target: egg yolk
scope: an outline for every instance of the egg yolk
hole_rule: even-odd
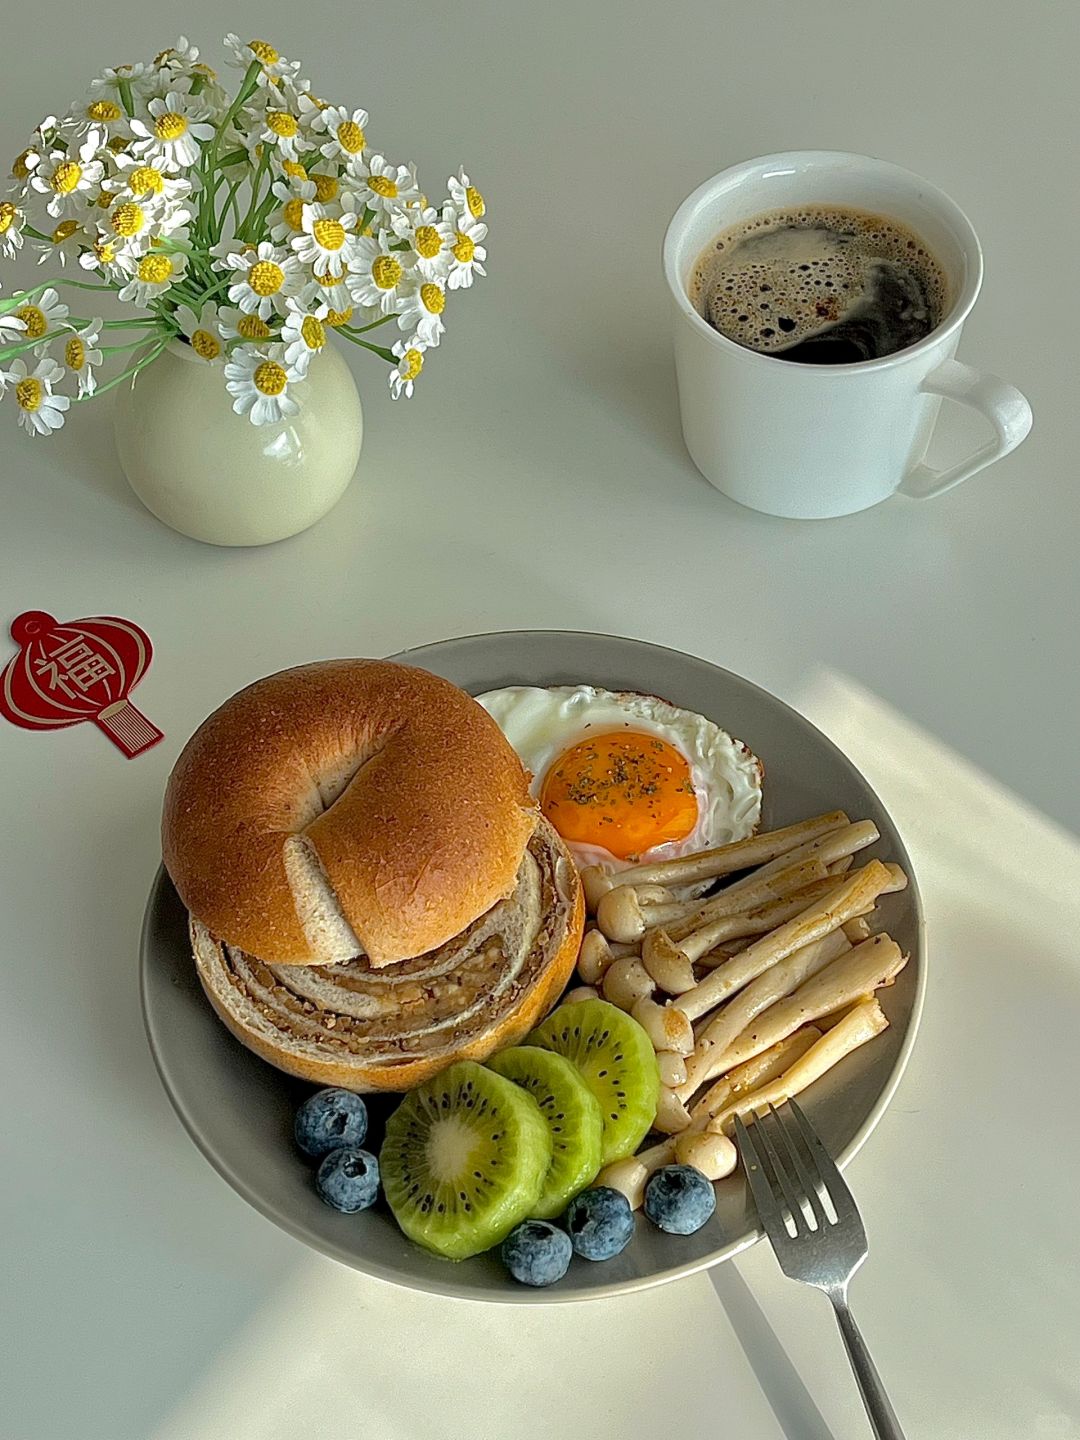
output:
[[[544,778],[540,798],[542,812],[566,841],[604,848],[620,860],[636,856],[666,842],[681,840],[692,832],[699,817],[688,761],[673,746],[657,736],[639,732],[623,731],[592,736],[564,752],[553,764]]]

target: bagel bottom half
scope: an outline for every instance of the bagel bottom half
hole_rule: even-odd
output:
[[[264,1060],[291,1075],[323,1085],[341,1086],[357,1091],[405,1091],[459,1059],[482,1060],[499,1049],[518,1042],[556,1003],[574,968],[584,923],[584,904],[575,866],[554,828],[541,819],[524,854],[513,892],[446,945],[419,957],[375,970],[363,959],[322,966],[274,966],[218,940],[192,916],[191,937],[199,979],[213,1007],[230,1031]]]

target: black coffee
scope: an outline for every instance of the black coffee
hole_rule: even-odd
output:
[[[749,349],[790,361],[830,365],[877,359],[915,344],[935,328],[946,310],[945,274],[921,238],[906,226],[882,215],[842,206],[809,206],[760,214],[720,233],[698,259],[691,280],[691,302],[718,332]]]

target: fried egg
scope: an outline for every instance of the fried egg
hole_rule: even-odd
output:
[[[489,691],[476,697],[500,727],[532,777],[532,791],[545,815],[566,842],[579,865],[599,865],[611,872],[644,861],[652,862],[724,844],[754,833],[760,820],[763,765],[744,744],[702,716],[648,695],[578,685],[546,688],[519,686]]]

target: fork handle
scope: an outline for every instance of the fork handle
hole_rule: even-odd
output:
[[[836,1313],[839,1328],[853,1369],[876,1440],[905,1440],[904,1434],[865,1342],[844,1296],[838,1293],[829,1293]]]

